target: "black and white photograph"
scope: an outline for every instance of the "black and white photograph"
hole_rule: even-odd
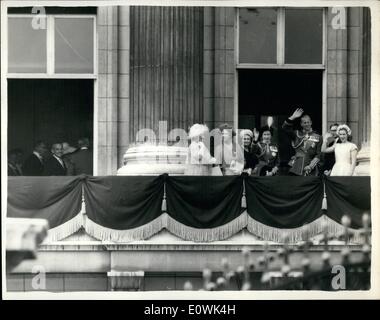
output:
[[[380,2],[374,1],[337,1],[303,1],[288,3],[284,1],[211,1],[167,2],[117,1],[1,1],[1,103],[3,296],[7,299],[92,299],[93,294],[102,294],[102,299],[146,297],[157,299],[170,299],[202,297],[220,298],[223,293],[234,299],[258,299],[257,292],[280,299],[318,293],[320,297],[380,298],[374,252],[378,241],[372,234],[372,226],[379,225],[375,204],[379,194],[379,166],[380,84]],[[188,315],[211,312],[199,308],[187,309]],[[152,305],[144,314],[161,312]]]

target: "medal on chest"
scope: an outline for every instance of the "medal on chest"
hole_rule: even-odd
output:
[[[270,146],[270,150],[272,157],[276,157],[278,150],[276,146]]]

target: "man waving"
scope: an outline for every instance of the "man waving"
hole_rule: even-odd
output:
[[[283,123],[282,127],[292,140],[292,146],[295,150],[295,154],[289,163],[292,168],[288,171],[292,175],[302,176],[313,175],[318,175],[317,165],[320,159],[322,140],[321,136],[312,129],[312,122],[310,116],[305,114],[302,108],[297,108],[291,116]],[[294,121],[300,117],[300,123],[302,130],[294,130]]]

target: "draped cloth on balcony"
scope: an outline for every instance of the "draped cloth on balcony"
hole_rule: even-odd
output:
[[[51,229],[49,233],[51,240],[60,240],[72,234],[83,227],[86,232],[97,239],[119,243],[147,239],[164,229],[185,240],[205,242],[227,239],[245,228],[254,235],[264,240],[282,242],[295,242],[307,239],[323,232],[326,224],[330,233],[337,234],[345,231],[340,221],[343,215],[349,216],[352,222],[351,231],[358,234],[358,228],[362,228],[361,219],[362,213],[370,211],[370,177],[330,177],[324,180],[316,177],[252,177],[240,176],[220,177],[174,176],[163,176],[51,177],[9,177],[8,182],[8,208],[7,213],[8,217],[39,218],[48,219]],[[325,194],[327,201],[327,209],[321,210]]]
[[[308,232],[314,234],[322,231],[323,224],[321,219],[322,215],[323,185],[320,178],[316,177],[295,177],[280,176],[271,178],[249,177],[246,180],[246,190],[249,219],[248,224],[248,228],[252,233],[259,234],[260,237],[282,242],[287,240],[293,242],[307,237]]]
[[[180,177],[169,177],[166,184],[167,210],[169,215],[168,228],[171,232],[183,239],[195,241],[209,241],[225,239],[236,233],[245,227],[246,223],[246,215],[243,215],[244,209],[241,208],[241,200],[243,189],[242,176],[232,177],[184,176]]]
[[[106,176],[104,177],[88,177],[84,185],[84,197],[86,205],[86,213],[89,219],[86,224],[86,230],[91,235],[102,240],[119,241],[130,241],[134,239],[144,239],[148,238],[162,229],[162,224],[161,219],[157,219],[161,214],[161,205],[162,201],[164,184],[163,176],[154,177],[146,176],[131,176],[127,178],[122,178],[115,176]],[[129,230],[127,233],[119,230]]]
[[[27,177],[8,177],[8,192],[7,217],[28,218],[39,218],[48,220],[49,224],[58,238],[64,238],[79,230],[83,224],[82,217],[80,213],[81,208],[82,186],[83,177]]]
[[[351,220],[351,227],[356,228],[363,227],[362,222],[362,216],[363,212],[369,212],[371,207],[371,190],[369,177],[356,176],[358,177],[331,177],[326,180],[326,193],[328,210],[327,213],[330,218],[337,222],[340,222],[343,215],[349,216]]]

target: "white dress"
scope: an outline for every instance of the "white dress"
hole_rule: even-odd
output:
[[[192,141],[188,149],[188,152],[186,160],[186,164],[185,168],[184,175],[199,175],[203,176],[212,175],[213,170],[211,165],[215,163],[215,159],[211,155],[208,149],[203,142]]]
[[[331,172],[331,176],[351,176],[352,174],[351,163],[351,151],[356,150],[358,149],[356,145],[354,143],[348,142],[344,142],[346,143],[339,143],[335,144],[335,163],[333,167]]]

